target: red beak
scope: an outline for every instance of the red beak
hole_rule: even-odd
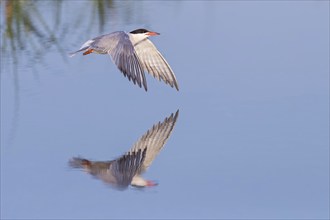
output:
[[[147,31],[147,35],[152,36],[160,35],[160,33],[154,32],[150,32],[152,31],[148,32]]]
[[[149,187],[156,186],[159,184],[155,182],[150,180],[147,180],[147,185],[145,185]]]

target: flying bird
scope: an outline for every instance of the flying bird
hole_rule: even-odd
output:
[[[137,187],[156,186],[157,184],[153,181],[144,179],[142,175],[148,168],[164,146],[172,131],[178,118],[179,110],[174,114],[172,113],[169,117],[165,118],[163,122],[159,122],[155,124],[132,146],[130,150],[120,157],[114,160],[106,161],[93,161],[79,157],[74,157],[69,160],[69,165],[73,168],[79,168],[83,169],[88,173],[117,189],[124,190],[130,185]]]
[[[87,55],[92,53],[103,54],[109,54],[115,64],[124,75],[126,77],[135,84],[137,83],[141,89],[142,85],[147,92],[147,84],[144,72],[146,71],[159,80],[161,80],[173,87],[179,90],[178,84],[175,76],[170,66],[155,46],[147,37],[159,35],[159,33],[146,30],[147,29],[138,29],[127,33],[123,31],[118,31],[96,37],[84,43],[79,50],[78,50],[69,54],[73,57],[76,53],[83,52],[83,55]]]

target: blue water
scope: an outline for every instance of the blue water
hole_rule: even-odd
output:
[[[10,10],[8,1],[1,1],[1,219],[42,219],[181,218],[254,219],[258,218],[297,219],[329,219],[329,1],[188,1],[146,2],[90,1],[27,1],[21,5],[24,15],[13,15],[21,26],[17,27],[16,20],[12,22],[13,34],[11,38],[8,29]],[[148,75],[148,93],[125,79],[107,55],[95,55],[68,57],[67,53],[76,50],[87,40],[102,34],[119,30],[130,31],[141,27],[160,32],[160,36],[150,38],[167,60],[175,73],[180,87],[180,92]],[[157,187],[117,191],[83,172],[70,169],[67,164],[70,158],[80,156],[95,160],[112,160],[131,148],[133,143],[154,124],[177,110],[181,111],[176,126],[166,145],[144,176],[159,183]],[[23,25],[22,17],[33,24],[33,28]]]

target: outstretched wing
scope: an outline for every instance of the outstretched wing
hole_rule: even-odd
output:
[[[123,189],[127,188],[130,184],[134,175],[138,172],[142,165],[146,154],[147,148],[143,149],[139,149],[133,152],[129,152],[117,159],[112,161],[90,161],[86,159],[78,157],[74,157],[69,161],[69,165],[73,168],[82,168],[93,176],[114,187],[118,189]]]
[[[126,77],[130,80],[132,80],[135,85],[137,83],[141,87],[143,83],[143,86],[147,92],[147,85],[143,68],[131,42],[128,35],[124,32],[116,32],[116,35],[112,37],[118,43],[110,50],[108,50],[108,54],[111,56],[113,61],[124,75]]]
[[[134,42],[133,45],[137,55],[143,66],[145,70],[151,74],[151,75],[159,80],[163,80],[167,85],[168,83],[171,87],[175,86],[176,89],[179,90],[177,81],[173,71],[165,59],[150,40],[146,38],[146,39],[143,40],[138,42]]]
[[[143,87],[147,92],[147,85],[144,72],[143,66],[140,62],[138,57],[130,40],[128,35],[122,31],[115,32],[94,38],[85,42],[79,50],[69,54],[73,56],[77,53],[83,51],[92,51],[96,53],[105,54],[109,54],[114,62],[118,68],[124,75],[126,77],[135,84],[138,83],[139,87]]]
[[[140,149],[147,149],[146,152],[145,158],[141,167],[138,173],[144,172],[151,164],[165,144],[169,137],[175,125],[177,118],[178,118],[179,110],[174,114],[173,113],[162,122],[161,123],[159,122],[156,124],[143,135],[133,146],[130,150],[129,152],[134,152]]]
[[[143,148],[145,149],[138,149],[137,151],[129,152],[116,160],[110,165],[109,170],[112,174],[115,179],[116,179],[117,187],[124,188],[125,188],[131,184],[132,178],[136,175],[138,171],[141,167],[145,159],[147,148]]]

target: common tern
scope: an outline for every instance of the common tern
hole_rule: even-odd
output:
[[[69,160],[69,165],[73,168],[82,168],[88,173],[115,188],[121,190],[125,189],[130,185],[137,187],[153,186],[158,185],[153,181],[144,179],[141,174],[146,171],[163,147],[168,139],[174,127],[178,117],[179,110],[174,114],[172,113],[169,117],[165,118],[163,122],[159,122],[147,131],[132,147],[129,151],[122,156],[114,160],[106,161],[93,161],[79,157],[74,157]]]
[[[173,87],[179,90],[178,84],[175,75],[170,66],[155,46],[147,37],[159,35],[159,33],[143,29],[137,29],[128,33],[123,31],[119,31],[99,36],[89,40],[82,45],[80,49],[68,55],[73,56],[77,53],[82,52],[84,56],[92,53],[103,54],[108,54],[111,56],[112,60],[118,68],[124,75],[126,77],[135,84],[137,83],[139,87],[143,87],[147,92],[147,84],[144,72],[145,70],[160,81],[161,80]]]

